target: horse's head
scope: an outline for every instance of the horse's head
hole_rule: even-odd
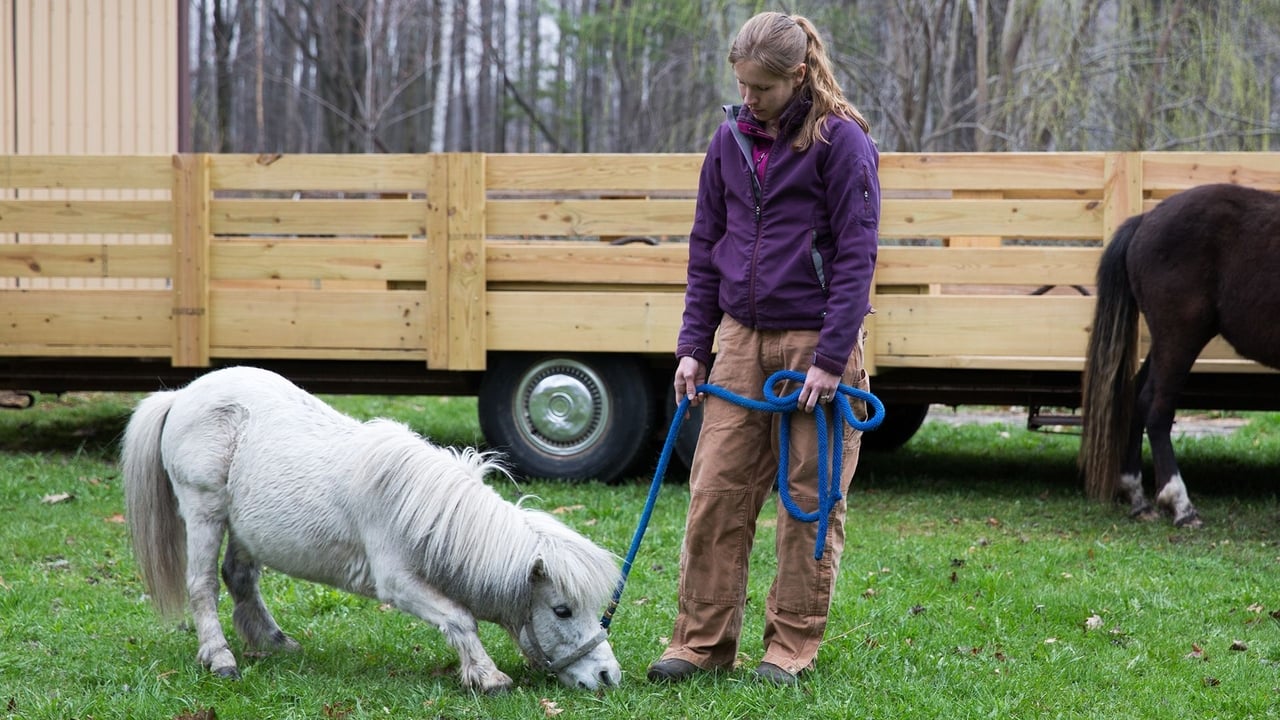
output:
[[[513,633],[521,650],[534,665],[555,675],[566,686],[594,690],[619,685],[621,670],[599,620],[600,603],[591,601],[592,593],[569,592],[563,578],[550,577],[543,559],[536,559],[530,573],[530,603],[527,616],[522,625]]]

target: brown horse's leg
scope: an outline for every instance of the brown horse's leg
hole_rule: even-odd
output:
[[[1139,402],[1146,407],[1145,418],[1147,434],[1152,453],[1155,478],[1155,495],[1157,505],[1171,514],[1177,527],[1198,527],[1202,524],[1196,509],[1190,500],[1174,454],[1171,437],[1171,432],[1177,401],[1192,366],[1199,353],[1199,346],[1179,353],[1157,353],[1154,346],[1148,360],[1151,360],[1150,378],[1143,392],[1144,398]]]
[[[1145,361],[1135,383],[1137,395],[1132,415],[1125,453],[1120,470],[1120,489],[1128,495],[1130,506],[1130,517],[1142,520],[1153,520],[1159,517],[1158,511],[1147,499],[1143,491],[1141,462],[1143,435],[1148,407],[1146,400],[1150,395],[1149,363]]]

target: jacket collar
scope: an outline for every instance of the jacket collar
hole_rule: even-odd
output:
[[[807,86],[795,94],[781,115],[779,121],[779,138],[792,136],[799,130],[812,107],[812,99]],[[744,105],[725,105],[724,109],[731,120],[736,120],[740,129],[751,134],[764,133],[764,127],[751,113]]]

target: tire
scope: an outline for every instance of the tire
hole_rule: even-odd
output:
[[[689,406],[688,415],[683,421],[674,442],[672,464],[678,462],[683,470],[688,471],[692,465],[693,456],[695,452],[702,423],[703,409],[701,405],[695,407]],[[667,431],[674,420],[675,412],[678,407],[674,402],[670,400],[664,404],[664,417],[666,424],[660,434],[660,449],[665,442]],[[663,388],[669,390],[669,381]]]
[[[623,355],[587,354],[572,355],[519,353],[492,356],[480,386],[478,402],[479,424],[489,446],[505,453],[510,468],[520,476],[615,482],[627,475],[649,444],[655,418],[655,405],[645,365],[637,358]]]
[[[884,419],[878,428],[863,433],[861,448],[871,452],[888,452],[898,449],[907,443],[921,427],[926,418],[929,408],[928,404],[886,404]]]

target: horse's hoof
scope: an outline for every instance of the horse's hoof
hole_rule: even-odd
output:
[[[1190,529],[1198,529],[1203,526],[1203,522],[1196,511],[1192,512],[1180,518],[1175,519],[1174,523],[1175,527]]]
[[[470,683],[474,688],[487,695],[500,695],[509,692],[514,686],[513,680],[506,674],[498,670],[495,670],[480,677],[476,678]]]
[[[1143,508],[1134,510],[1130,513],[1130,517],[1135,520],[1143,522],[1148,522],[1156,520],[1160,518],[1160,513],[1153,507],[1148,505]]]
[[[283,632],[278,630],[272,637],[272,643],[276,650],[289,653],[297,652],[301,649],[301,645],[295,640]]]

